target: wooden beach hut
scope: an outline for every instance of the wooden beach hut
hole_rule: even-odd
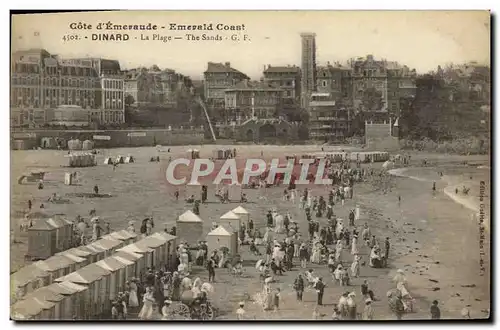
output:
[[[89,244],[84,246],[84,248],[89,250],[92,254],[93,256],[92,260],[93,259],[92,263],[94,263],[105,258],[106,249],[97,245],[95,245],[92,243]]]
[[[56,244],[57,238],[56,228],[51,225],[47,223],[46,219],[38,219],[32,222],[33,226],[28,229],[28,251],[27,256],[33,259],[46,259],[53,255],[59,251]]]
[[[143,261],[141,271],[152,266],[153,264],[153,254],[154,250],[148,247],[143,244],[139,244],[140,241],[137,242],[132,244],[130,244],[122,248],[117,250],[118,251],[123,251],[128,253],[133,252],[131,253],[139,254],[143,255]]]
[[[124,229],[116,232],[116,233],[120,235],[124,238],[125,244],[126,245],[133,243],[138,240],[138,235],[135,233],[130,232]]]
[[[177,237],[189,244],[193,246],[197,244],[198,240],[203,236],[203,220],[199,216],[195,214],[190,210],[188,210],[178,217],[176,224],[176,229]]]
[[[81,285],[87,286],[89,290],[89,299],[86,308],[90,316],[97,316],[110,310],[111,306],[110,305],[109,295],[111,288],[110,278],[111,272],[100,267],[95,264],[91,264],[65,276],[55,280],[55,282],[62,282],[67,281]]]
[[[126,276],[125,276],[127,264],[121,262],[115,258],[109,257],[99,261],[94,265],[96,265],[110,272],[110,287],[109,298],[113,301],[116,297],[118,292],[122,291],[124,287],[126,279],[125,280]]]
[[[59,320],[71,320],[75,319],[80,320],[86,319],[85,318],[86,311],[84,309],[86,299],[88,299],[88,289],[84,286],[78,285],[74,283],[68,282],[63,282],[59,283],[54,283],[47,287],[46,288],[52,292],[65,297],[61,302],[60,311],[60,315]],[[56,313],[57,315],[57,308]]]
[[[174,269],[176,264],[177,254],[177,237],[164,232],[158,232],[151,235],[154,237],[162,238],[166,241],[165,248],[165,257],[164,261],[167,267],[167,269]]]
[[[109,256],[113,253],[119,248],[125,246],[124,242],[120,240],[108,236],[107,238],[103,237],[93,243],[96,246],[104,249],[105,251],[105,257]]]
[[[209,251],[219,250],[224,247],[228,249],[230,254],[233,255],[237,254],[238,250],[238,239],[237,235],[231,227],[227,229],[223,226],[219,226],[213,230],[209,233],[208,233],[206,238],[207,244]]]
[[[113,257],[120,261],[123,259],[123,260],[127,260],[133,263],[132,267],[132,273],[127,276],[128,279],[132,277],[141,278],[144,271],[146,267],[145,264],[145,258],[144,254],[122,251],[117,251],[111,256]]]
[[[11,304],[19,300],[27,294],[39,288],[51,284],[51,277],[50,273],[41,269],[35,265],[32,264],[27,266],[23,267],[16,272],[11,275],[10,274]]]
[[[66,304],[70,304],[65,296],[51,290],[47,287],[42,287],[24,297],[23,300],[40,299],[38,300],[49,302],[54,304],[53,320],[63,320],[67,317],[71,318],[71,315],[65,315]]]
[[[20,300],[11,306],[11,318],[16,321],[41,320],[54,320],[55,304],[38,298],[33,297],[29,299]]]
[[[47,259],[42,261],[38,261],[34,263],[35,266],[50,274],[51,280],[49,284],[53,282],[54,279],[64,276],[76,270],[75,267],[76,262],[74,260],[63,255],[59,255],[57,256],[53,256]]]
[[[231,211],[229,211],[220,217],[218,224],[221,226],[225,226],[227,230],[228,229],[232,228],[236,233],[238,233],[241,227],[241,219],[238,215]]]
[[[241,205],[232,210],[233,213],[237,215],[246,226],[246,228],[248,228],[248,224],[250,220],[250,213],[244,208]]]

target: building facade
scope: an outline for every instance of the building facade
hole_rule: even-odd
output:
[[[308,108],[309,116],[309,136],[313,139],[335,142],[342,142],[349,136],[350,128],[350,118],[349,109],[336,100],[337,96],[335,93],[323,92],[315,92],[311,94]]]
[[[225,96],[225,90],[234,87],[241,82],[250,78],[243,73],[231,67],[230,62],[220,63],[208,62],[207,69],[204,73],[204,87],[205,89],[204,94],[206,103],[210,106],[224,108]]]
[[[66,121],[57,120],[58,125],[64,122],[80,122],[81,118],[88,117],[89,123],[93,122],[97,124],[119,124],[124,122],[123,79],[118,61],[87,58],[75,59],[62,59],[42,49],[33,49],[25,51],[19,51],[12,54],[11,59],[11,125],[16,126],[26,126],[33,127],[53,124],[54,112],[60,113],[61,109],[68,109],[68,113],[60,117],[66,119]],[[78,115],[78,110],[90,114]],[[72,116],[79,119],[72,121]]]
[[[225,90],[225,109],[226,113],[225,117],[228,121],[232,121],[240,124],[244,121],[252,118],[259,119],[266,119],[275,118],[279,112],[283,100],[284,90],[264,82],[252,82],[248,80],[244,80],[233,87]]]
[[[312,92],[316,91],[316,39],[315,41],[316,33],[301,33],[301,47],[302,51],[301,56],[301,102],[303,107],[306,108],[307,106],[309,97]]]
[[[292,66],[274,66],[268,65],[264,68],[263,73],[264,81],[268,84],[279,88],[283,90],[283,98],[297,104],[300,104],[301,86],[301,73],[300,68],[294,65]]]

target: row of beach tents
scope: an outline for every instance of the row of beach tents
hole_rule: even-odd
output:
[[[375,151],[373,152],[353,152],[349,153],[345,152],[321,152],[309,154],[301,155],[300,156],[296,155],[286,157],[287,159],[291,159],[295,158],[298,163],[298,159],[302,158],[309,159],[319,159],[328,158],[335,163],[345,161],[359,161],[363,163],[374,162],[384,162],[390,159],[390,156],[388,152],[381,152]]]
[[[11,318],[15,320],[79,320],[92,319],[111,310],[111,303],[118,293],[125,290],[125,283],[132,278],[141,278],[147,268],[153,267],[157,269],[164,266],[175,267],[177,238],[164,232],[156,233],[141,239],[135,233],[131,233],[125,230],[120,230],[104,236],[98,240],[85,246],[73,248],[59,253],[43,261],[39,261],[23,268],[11,275]]]

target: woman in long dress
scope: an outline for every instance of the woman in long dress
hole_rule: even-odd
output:
[[[319,244],[318,242],[314,245],[313,252],[311,258],[311,262],[317,264],[319,264],[321,259],[321,253]]]
[[[263,295],[264,293],[264,301],[263,305],[264,311],[271,310],[273,307],[273,298],[271,284],[269,283],[265,283],[264,286]]]
[[[170,306],[172,302],[168,299],[164,301],[164,304],[162,308],[162,320],[170,320]]]
[[[351,272],[353,277],[359,277],[360,273],[360,260],[361,258],[356,254],[354,257],[353,263],[351,265]]]
[[[143,306],[138,316],[140,319],[144,320],[148,320],[152,318],[153,312],[153,305],[155,301],[154,299],[152,290],[148,287],[145,294],[143,298]]]
[[[200,278],[196,278],[193,283],[192,288],[191,290],[193,294],[193,298],[195,298],[201,295],[201,289],[202,283]]]
[[[341,258],[341,254],[343,247],[342,242],[341,240],[337,240],[337,242],[335,250],[335,260],[338,262],[340,262]]]
[[[137,291],[138,289],[134,279],[130,281],[129,286],[129,299],[128,303],[129,307],[134,307],[132,308],[139,307],[139,305]]]
[[[359,254],[359,250],[357,245],[357,241],[358,239],[357,235],[354,235],[351,242],[351,254],[353,255],[357,255]]]

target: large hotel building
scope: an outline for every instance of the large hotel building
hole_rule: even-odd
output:
[[[11,126],[36,127],[51,125],[79,126],[120,124],[124,123],[124,77],[118,61],[96,58],[60,59],[57,55],[52,55],[43,49],[32,49],[13,53],[11,59]]]

